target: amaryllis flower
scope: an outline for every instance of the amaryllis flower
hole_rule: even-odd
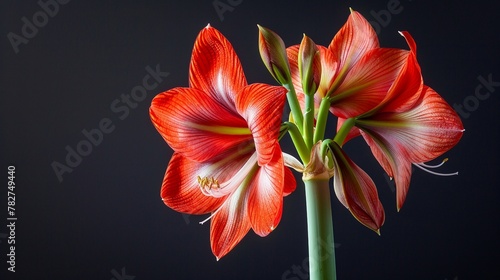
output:
[[[290,170],[284,166],[284,157],[278,142],[286,91],[284,88],[262,84],[247,84],[240,62],[231,45],[223,35],[208,25],[200,33],[196,40],[192,55],[189,74],[190,88],[175,88],[159,94],[153,99],[150,114],[153,123],[162,136],[174,151],[166,172],[161,190],[161,197],[166,205],[177,211],[192,214],[211,214],[204,222],[211,219],[211,230],[210,237],[212,250],[217,259],[227,254],[246,234],[252,228],[259,236],[266,236],[278,225],[282,212],[283,197],[295,189],[295,179]]]
[[[349,137],[353,137],[360,132],[370,147],[375,157],[390,177],[395,179],[397,191],[397,210],[401,208],[405,200],[408,190],[410,181],[412,164],[421,164],[432,160],[440,156],[458,143],[464,131],[460,118],[441,96],[432,89],[422,83],[419,66],[416,60],[416,44],[408,32],[401,32],[410,46],[411,50],[404,67],[382,101],[374,108],[355,118],[355,126],[360,130],[354,129]],[[339,128],[345,120],[339,119]]]
[[[347,21],[334,37],[328,47],[318,46],[321,64],[321,78],[315,98],[317,107],[322,98],[329,98],[331,105],[330,111],[338,117],[347,118],[361,114],[373,108],[383,100],[388,90],[394,82],[406,61],[409,51],[401,49],[379,47],[377,35],[371,25],[362,15],[355,11],[351,11]],[[301,81],[298,67],[299,45],[287,47],[287,53],[290,64],[293,83],[299,100],[303,106],[303,97]]]

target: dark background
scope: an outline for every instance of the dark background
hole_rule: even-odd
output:
[[[58,11],[15,51],[8,37],[9,32],[22,36],[23,17],[33,23],[33,15],[42,10],[37,1],[1,0],[0,81],[0,165],[3,175],[0,191],[0,275],[1,279],[292,279],[307,279],[307,245],[304,192],[302,187],[285,199],[283,218],[278,228],[265,239],[250,232],[232,252],[217,263],[210,250],[208,224],[198,225],[207,216],[188,216],[172,211],[161,202],[159,192],[164,172],[172,152],[150,123],[148,112],[150,101],[157,93],[178,86],[187,86],[187,75],[192,46],[199,31],[209,23],[223,33],[232,43],[241,59],[248,81],[275,84],[260,60],[257,45],[257,24],[269,27],[281,35],[287,45],[299,44],[304,32],[318,44],[327,45],[348,17],[350,7],[360,12],[376,26],[382,46],[407,48],[397,30],[408,30],[415,38],[425,83],[437,90],[451,105],[467,105],[461,114],[466,131],[460,143],[443,157],[451,158],[439,171],[446,172],[460,171],[460,176],[438,177],[415,169],[408,198],[402,210],[396,213],[394,187],[374,161],[363,141],[355,141],[346,147],[349,153],[377,182],[387,218],[380,237],[361,225],[332,197],[338,273],[339,279],[500,279],[499,182],[499,90],[500,72],[499,68],[498,6],[492,6],[492,1],[451,1],[447,3],[415,0],[347,1],[140,1],[92,1],[74,0],[58,5]],[[106,117],[114,128],[69,172],[58,179],[52,166],[55,161],[66,165],[67,147],[74,149],[85,138],[81,131],[96,129]],[[7,272],[7,168],[10,164],[16,168],[16,273]],[[147,66],[154,68],[170,73],[127,114],[111,109],[113,102],[123,107],[120,97],[142,83]],[[474,96],[482,78],[496,83],[480,88],[480,99]],[[231,9],[218,13],[213,3],[225,3]]]

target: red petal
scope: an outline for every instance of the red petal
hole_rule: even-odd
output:
[[[189,76],[190,86],[201,90],[225,106],[229,110],[234,110],[234,104],[235,94],[243,88],[247,84],[243,70],[239,59],[230,43],[219,31],[207,25],[199,34],[196,40],[192,54]]]
[[[197,176],[199,175],[203,176],[203,169],[209,165],[207,164],[201,164],[189,160],[178,153],[174,153],[167,168],[161,190],[161,196],[165,204],[176,211],[191,214],[204,214],[214,211],[223,203],[225,198],[216,198],[204,195],[200,190],[200,188],[197,182]]]
[[[282,154],[278,143],[275,149],[274,155],[271,162],[259,168],[249,187],[248,213],[253,230],[260,236],[266,236],[276,227],[280,219],[283,200],[284,176],[284,168]]]
[[[320,84],[318,90],[319,98],[325,97],[328,92],[332,87],[333,83],[334,83],[341,65],[339,63],[333,52],[329,49],[322,46],[318,46],[320,54],[321,69],[321,75]]]
[[[413,107],[414,105],[419,99],[422,92],[423,84],[420,67],[417,61],[416,54],[416,46],[414,40],[408,33],[404,33],[410,48],[410,52],[407,58],[407,60],[399,75],[392,86],[384,99],[376,110],[386,112],[403,112]]]
[[[379,46],[377,35],[370,24],[362,15],[357,12],[353,11],[344,25],[334,37],[328,48],[333,53],[333,61],[336,61],[340,63],[339,68],[340,69],[338,75],[342,75],[346,72],[363,57],[365,53],[372,49],[380,47]]]
[[[374,183],[367,173],[353,162],[336,143],[332,143],[332,151],[334,155],[334,190],[339,200],[352,214],[360,223],[377,232],[383,224],[385,219],[385,214]]]
[[[238,111],[247,122],[248,126],[252,133],[258,155],[258,161],[261,166],[269,162],[274,155],[274,149],[277,142],[281,123],[281,119],[286,97],[286,88],[279,86],[271,86],[264,84],[253,84],[244,88],[242,92],[238,94],[236,101],[236,106]]]
[[[296,185],[296,182],[295,177],[293,173],[290,168],[285,167],[284,169],[285,173],[285,179],[284,183],[283,196],[286,196],[290,194],[295,191],[297,183]]]
[[[338,87],[332,95],[332,113],[337,116],[344,118],[356,117],[376,107],[384,98],[399,74],[405,63],[409,52],[404,50],[398,49],[378,48],[367,52],[352,68],[346,76],[343,83]]]
[[[287,53],[287,55],[290,67],[292,82],[296,93],[298,98],[300,97],[303,101],[303,95],[304,95],[302,87],[301,79],[298,67],[298,55],[299,45],[296,45],[289,47],[286,49]],[[303,102],[301,102],[301,106],[303,109]]]
[[[408,123],[410,129],[404,134],[408,141],[412,140],[411,147],[407,146],[410,150],[411,161],[417,163],[429,161],[438,157],[456,145],[462,136],[464,131],[462,122],[457,114],[454,110],[439,94],[429,87],[425,86],[421,97],[414,108],[408,111],[399,114],[398,119]]]
[[[409,160],[409,156],[405,147],[400,146],[398,142],[392,142],[382,136],[375,134],[361,131],[363,136],[370,147],[374,156],[382,167],[385,170],[389,177],[395,179],[397,210],[399,211],[405,202],[409,187],[412,172],[411,161]]]
[[[408,46],[409,46],[411,51],[415,54],[416,54],[417,48],[416,43],[412,36],[411,36],[409,32],[405,31],[401,31],[400,34],[404,37],[407,42]]]
[[[247,134],[237,135],[229,135],[217,127],[238,128],[243,130],[248,129],[246,121],[238,114],[230,111],[224,106],[199,90],[191,88],[175,88],[159,94],[153,99],[150,110],[150,115],[153,123],[159,132],[174,151],[178,152],[191,159],[197,161],[203,161],[212,159],[228,149],[237,148],[252,141],[252,137],[249,129]]]
[[[235,247],[248,232],[251,227],[250,221],[247,214],[247,192],[244,192],[246,188],[240,187],[237,191],[230,195],[222,207],[211,219],[210,237],[212,252],[219,260]]]

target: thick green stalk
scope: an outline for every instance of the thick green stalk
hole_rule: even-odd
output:
[[[314,109],[315,111],[314,104],[314,95],[310,94],[306,94],[305,97],[305,104],[304,123],[303,132],[304,136],[304,140],[308,148],[311,149],[314,143],[313,144],[314,122]]]
[[[308,236],[309,268],[310,280],[336,280],[336,275],[335,257],[334,244],[333,227],[331,205],[329,179],[312,179],[304,181],[305,186],[307,218]]]
[[[285,122],[284,124],[286,125],[291,138],[294,145],[303,163],[304,164],[305,164],[309,163],[310,157],[310,150],[306,145],[302,136],[300,132],[295,124],[290,122]]]
[[[283,84],[283,85],[288,91],[286,97],[287,95],[287,100],[290,107],[291,111],[294,121],[302,134],[303,124],[303,116],[302,111],[300,107],[293,84],[289,83],[291,84]]]
[[[325,133],[327,120],[330,106],[330,103],[329,98],[323,98],[321,101],[318,113],[316,125],[316,130],[314,134],[313,144],[324,139],[324,135]]]
[[[341,127],[338,131],[336,135],[333,140],[341,147],[343,146],[343,143],[351,129],[355,126],[356,121],[354,118],[350,118],[346,120],[345,121]]]

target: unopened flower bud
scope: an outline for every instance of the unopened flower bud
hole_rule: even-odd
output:
[[[300,45],[298,55],[298,67],[302,85],[303,90],[305,94],[310,95],[315,93],[317,89],[320,82],[321,76],[321,67],[320,56],[319,51],[315,43],[308,37],[305,34]]]
[[[259,51],[262,59],[266,67],[274,78],[282,85],[291,84],[291,78],[289,62],[286,53],[285,45],[282,39],[274,32],[268,29],[258,25],[259,31]]]

